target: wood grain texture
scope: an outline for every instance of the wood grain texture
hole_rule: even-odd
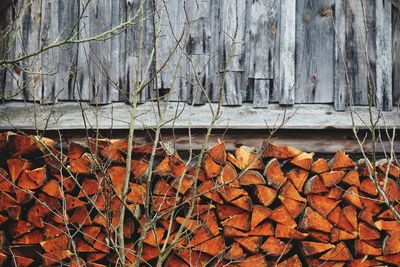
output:
[[[69,45],[59,49],[54,49],[44,52],[41,61],[42,70],[48,75],[42,75],[43,99],[43,103],[52,103],[58,100],[70,100],[74,99],[74,88],[75,84],[73,78],[76,74],[77,52],[78,54],[77,45]],[[41,31],[41,36],[42,45],[47,45],[66,38],[71,35],[77,34],[77,27],[74,28],[74,22],[78,19],[79,15],[78,9],[79,5],[77,0],[71,1],[66,1],[56,0],[58,1],[43,0],[42,5],[42,14],[58,14],[53,16],[45,16],[42,18]]]
[[[75,129],[86,129],[82,117],[82,111],[85,116],[87,127],[91,129],[128,129],[130,121],[130,105],[123,103],[114,103],[97,107],[86,103],[82,103],[82,109],[79,103],[74,102],[66,103],[60,103],[54,106],[48,105],[35,105],[31,103],[17,102],[13,101],[0,105],[0,129],[36,129],[40,130]],[[323,104],[304,105],[287,107],[283,107],[277,104],[270,104],[267,109],[254,108],[251,103],[243,103],[240,107],[232,106],[223,107],[221,115],[215,123],[214,129],[269,129],[279,127],[283,119],[291,117],[281,128],[286,129],[331,129],[352,129],[352,124],[350,113],[348,109],[344,112],[336,112],[331,105]],[[162,108],[166,104],[165,123],[162,128],[186,129],[193,127],[201,129],[208,129],[212,118],[209,105],[190,106],[180,103],[172,102],[168,104],[161,102]],[[151,129],[157,127],[158,120],[157,115],[154,111],[156,103],[148,102],[138,106],[135,124],[135,130],[144,129]],[[355,116],[355,126],[360,129],[368,129],[364,122],[369,120],[368,107],[354,107],[354,111],[361,116]],[[378,129],[392,128],[398,119],[397,111],[383,112],[386,124],[381,119],[377,125]],[[218,104],[214,103],[210,106],[215,110]],[[99,120],[96,126],[96,116]]]
[[[279,33],[279,59],[280,63],[277,71],[278,75],[275,85],[277,86],[276,90],[280,92],[280,96],[279,103],[285,105],[292,105],[295,101],[295,88],[297,85],[295,79],[295,40],[296,2],[289,0],[281,0],[280,10]]]
[[[375,21],[376,25],[376,89],[375,106],[384,110],[392,110],[392,81],[391,77],[392,73],[392,34],[391,35],[392,27],[391,22],[392,24],[391,14],[392,8],[391,3],[385,0],[377,0],[375,9],[376,13]]]
[[[349,88],[347,87],[346,68],[347,64],[346,57],[346,3],[348,1],[340,0],[336,0],[335,3],[334,23],[335,25],[335,64],[334,101],[334,106],[336,111],[344,111],[346,106],[348,92]]]
[[[271,103],[290,105],[294,103],[333,103],[336,110],[344,110],[349,101],[344,72],[343,57],[349,71],[351,95],[355,105],[368,105],[368,88],[377,88],[377,106],[388,111],[400,96],[399,38],[399,11],[386,0],[357,0],[353,1],[335,0],[272,0],[195,0],[175,1],[154,0],[144,2],[144,39],[142,44],[138,45],[139,19],[115,37],[106,40],[74,45],[67,45],[60,49],[53,49],[24,61],[18,65],[0,69],[0,91],[3,98],[39,101],[43,103],[70,100],[81,100],[101,104],[132,100],[133,87],[138,79],[148,83],[141,93],[140,102],[155,100],[157,92],[168,97],[170,101],[187,101],[196,105],[219,101],[222,93],[222,104],[236,106],[249,101],[256,107],[265,107]],[[19,31],[7,57],[11,59],[36,50],[66,36],[75,24],[77,18],[83,11],[88,0],[37,0],[27,7]],[[136,15],[141,0],[118,0],[114,1],[91,1],[78,25],[78,38],[87,38],[107,30]],[[2,25],[16,18],[16,13],[10,6],[2,12]],[[138,64],[139,46],[142,47],[141,77],[135,77]],[[23,9],[31,1],[21,0],[17,2],[16,11]],[[366,64],[365,50],[369,55],[370,67]]]
[[[392,64],[393,86],[393,102],[396,107],[400,104],[400,10],[394,7],[392,10],[392,46]]]
[[[348,68],[350,80],[350,85],[352,89],[352,98],[355,105],[368,105],[368,88],[372,87],[375,77],[376,48],[375,43],[375,38],[376,34],[374,22],[375,13],[374,10],[375,6],[374,1],[362,1],[347,1],[346,27],[346,51],[348,63]],[[368,65],[366,54],[366,50],[368,53],[368,58],[370,65]]]
[[[220,77],[225,77],[224,86],[224,92],[222,102],[225,105],[240,105],[242,102],[242,92],[246,87],[244,83],[247,81],[242,80],[245,67],[244,63],[245,57],[244,51],[245,31],[245,21],[246,1],[236,0],[222,0],[220,3],[220,20],[219,43],[219,61],[220,59],[219,67]]]
[[[334,28],[332,22],[334,0],[308,0],[304,1],[297,1],[296,16],[296,79],[295,102],[300,103],[332,103],[334,92],[334,75],[335,57],[334,53],[335,41],[335,37]]]

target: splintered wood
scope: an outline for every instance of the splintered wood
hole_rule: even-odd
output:
[[[315,158],[314,152],[304,152],[292,147],[266,143],[257,150],[243,145],[228,153],[222,141],[206,152],[200,164],[186,162],[176,153],[167,152],[156,146],[155,163],[150,166],[153,144],[133,145],[127,196],[123,196],[126,171],[126,157],[128,148],[126,140],[88,139],[86,143],[71,142],[66,148],[50,139],[5,132],[0,135],[0,266],[114,266],[119,263],[118,245],[116,235],[122,207],[126,208],[123,231],[125,250],[125,265],[140,264],[144,266],[156,265],[162,256],[164,266],[342,266],[400,266],[400,224],[384,201],[383,191],[393,210],[400,211],[399,165],[397,161],[381,160],[374,166],[366,160],[355,162],[341,150],[331,159]],[[142,254],[138,256],[138,242],[142,242]]]

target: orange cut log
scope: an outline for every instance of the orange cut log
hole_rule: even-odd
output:
[[[297,226],[296,222],[292,217],[291,215],[285,207],[284,205],[277,207],[276,209],[272,211],[272,213],[269,218],[274,221],[281,224],[285,225],[290,228],[294,228]]]
[[[224,231],[224,238],[242,237],[248,237],[249,235],[250,234],[241,231],[233,227],[229,226],[224,226],[223,233]]]
[[[239,198],[231,201],[230,203],[244,210],[251,211],[253,205],[250,197],[248,196],[243,196]]]
[[[364,241],[360,240],[356,240],[355,243],[355,250],[357,254],[361,255],[365,255],[378,256],[382,254],[382,250],[373,246],[370,245]]]
[[[325,158],[319,158],[319,159],[313,162],[311,166],[311,171],[314,173],[319,174],[330,171],[330,168]]]
[[[42,192],[43,192],[52,197],[54,197],[58,199],[63,199],[64,197],[61,189],[58,183],[55,179],[53,179],[49,181],[41,188]]]
[[[113,187],[113,188],[118,195],[121,197],[124,184],[124,182],[126,178],[125,176],[126,168],[121,166],[113,166],[108,169],[108,174],[110,177]]]
[[[212,158],[207,155],[206,155],[204,159],[203,167],[206,175],[208,179],[214,178],[220,175],[223,169],[223,165],[219,164],[216,163]]]
[[[343,199],[350,204],[351,204],[360,209],[363,209],[363,207],[358,190],[356,186],[351,186],[351,187],[347,189],[344,195]]]
[[[302,249],[305,255],[308,256],[309,256],[317,254],[324,252],[333,248],[335,248],[335,245],[328,243],[320,243],[307,241],[302,241],[301,243],[302,245]]]
[[[81,191],[79,193],[78,198],[82,198],[87,196],[91,196],[94,195],[99,192],[100,188],[101,190],[99,183],[96,179],[92,179],[88,177],[85,177],[82,182],[81,188],[82,187]]]
[[[343,171],[332,171],[324,173],[323,173],[318,176],[320,176],[323,183],[326,187],[331,187],[339,183],[342,179],[345,174],[345,172]]]
[[[35,227],[35,226],[30,223],[26,221],[20,220],[19,220],[15,222],[13,226],[13,238],[15,238],[27,233],[31,232]]]
[[[296,166],[297,166],[306,170],[310,170],[311,166],[313,162],[314,153],[313,152],[309,153],[303,152],[289,162]]]
[[[282,241],[272,236],[269,236],[266,241],[262,244],[261,249],[262,250],[268,255],[273,256],[278,256],[287,254],[291,249],[293,244],[289,243],[285,243]]]
[[[220,164],[224,164],[226,161],[226,154],[225,143],[218,140],[218,143],[214,146],[210,148],[207,152],[211,159]]]
[[[280,190],[280,196],[287,198],[288,198],[301,202],[306,202],[308,201],[299,194],[299,193],[290,181],[287,181]]]
[[[293,158],[301,154],[303,152],[291,146],[283,146],[274,144],[267,142],[269,143],[264,143],[264,148],[263,157],[268,157],[280,159],[286,159]]]
[[[13,261],[14,261],[16,266],[21,267],[27,267],[31,265],[34,261],[33,259],[21,256],[15,255],[13,257]]]
[[[287,173],[286,172],[286,176],[288,179],[295,187],[299,192],[302,192],[303,191],[303,187],[308,177],[309,173],[309,172],[303,169],[295,168],[294,168]]]
[[[259,154],[253,148],[245,146],[241,146],[235,149],[235,156],[231,155],[233,154],[228,153],[228,160],[238,168],[241,170],[248,169],[262,169],[264,166]]]
[[[226,202],[230,202],[243,196],[248,196],[248,194],[246,190],[240,188],[236,188],[228,186],[224,186],[217,189],[218,192]]]
[[[189,267],[189,265],[184,261],[173,253],[171,254],[170,254],[164,264],[165,267],[173,267],[178,266],[185,267]]]
[[[396,255],[392,255],[380,256],[376,257],[376,260],[391,264],[398,266],[400,266],[400,254],[394,254]]]
[[[307,232],[311,238],[310,240],[324,243],[328,243],[330,242],[330,238],[328,234],[323,232],[312,230],[308,230]]]
[[[272,212],[269,208],[259,205],[254,205],[252,210],[251,221],[251,229],[253,229],[272,214]]]
[[[233,242],[233,243],[225,254],[224,257],[224,259],[228,260],[232,260],[237,261],[244,258],[246,255],[241,246],[237,242]]]
[[[307,181],[304,186],[304,194],[317,193],[321,193],[328,192],[328,189],[323,183],[319,176],[316,175],[307,180]]]
[[[324,232],[329,233],[333,227],[331,223],[320,214],[312,209],[308,207],[307,207],[304,212],[303,216],[299,224],[299,228],[305,230],[311,229]]]
[[[95,242],[96,238],[100,232],[101,231],[101,227],[95,226],[86,226],[82,228],[82,233],[85,240],[91,245]]]
[[[141,184],[131,183],[129,184],[130,188],[130,192],[127,195],[127,202],[131,203],[140,204],[144,204],[146,199],[147,188],[145,184],[139,185]]]
[[[278,267],[302,267],[302,264],[298,256],[296,254],[288,259],[276,265]]]
[[[203,225],[195,230],[195,232],[193,236],[190,240],[190,246],[196,246],[212,238],[213,236],[209,229]],[[182,235],[181,239],[185,239],[185,235]],[[232,229],[234,229],[233,227]],[[225,228],[224,229],[225,231]]]
[[[360,190],[365,193],[372,196],[377,196],[378,194],[377,188],[376,187],[373,182],[369,179],[363,179],[360,185]]]
[[[33,190],[37,189],[43,185],[46,179],[46,169],[43,167],[39,168],[37,168],[33,170],[24,170],[20,177],[18,181],[18,186],[23,189]]]
[[[216,202],[217,203],[222,204],[224,203],[217,191],[218,187],[218,185],[212,180],[207,180],[201,184],[197,189],[197,193],[207,198]]]
[[[262,242],[262,237],[260,236],[252,236],[248,237],[237,237],[233,239],[238,243],[247,251],[252,254],[254,254],[258,252],[261,244]]]
[[[261,185],[256,185],[255,188],[255,195],[260,203],[264,205],[265,206],[269,206],[276,198],[277,191],[274,189],[267,186]]]
[[[331,261],[349,261],[353,259],[353,258],[348,248],[345,244],[344,242],[340,242],[340,243],[336,245],[336,247],[327,252],[320,257],[319,258],[320,260]]]
[[[342,209],[343,214],[350,223],[352,225],[353,229],[357,229],[358,222],[357,219],[357,212],[355,207],[353,206],[347,206]]]
[[[332,170],[337,170],[350,169],[355,167],[356,166],[355,162],[350,159],[348,155],[347,155],[342,151],[338,151],[335,155],[330,162],[330,166]]]
[[[148,171],[149,163],[147,160],[143,159],[139,159],[137,160],[131,160],[131,164],[130,169],[133,176],[137,179],[144,177]]]
[[[23,171],[27,170],[31,170],[33,166],[33,164],[29,161],[25,159],[21,158],[12,158],[7,160],[7,164],[11,179],[11,181],[15,184],[18,179]]]
[[[285,183],[287,179],[284,175],[282,171],[278,160],[276,159],[271,159],[266,166],[264,172],[264,176],[266,176],[268,184],[272,186],[273,188],[278,189]]]
[[[374,228],[373,228],[362,222],[360,222],[358,226],[358,228],[359,236],[360,240],[373,240],[380,239],[380,233]]]
[[[333,228],[331,232],[331,236],[330,241],[335,243],[339,241],[346,240],[350,240],[355,239],[357,238],[357,234],[353,233],[350,233],[345,231],[338,228]]]
[[[69,249],[68,248],[70,243],[70,239],[68,236],[64,235],[48,240],[40,242],[41,247],[43,248],[45,252],[57,254],[61,253],[61,251]]]
[[[225,249],[225,244],[224,240],[221,236],[217,236],[194,247],[195,250],[205,253],[212,256],[215,256],[223,254]]]
[[[226,205],[218,205],[217,207],[217,211],[219,219],[223,221],[224,220],[228,218],[237,214],[243,213],[244,211],[238,207]]]
[[[297,201],[292,199],[279,196],[279,200],[280,199],[282,203],[288,211],[293,219],[297,218],[304,210],[306,206],[306,203]]]
[[[353,185],[359,188],[361,184],[360,183],[359,174],[357,170],[350,170],[350,171],[346,173],[342,179],[342,183],[343,182],[349,185]]]
[[[71,218],[70,217],[70,222],[78,226],[89,225],[93,224],[92,223],[89,213],[84,205],[76,208]]]
[[[279,239],[283,238],[284,239],[302,240],[308,237],[308,233],[304,233],[288,227],[282,224],[278,223],[276,224],[275,233],[275,237]]]
[[[351,233],[352,233],[356,230],[348,220],[344,214],[342,210],[338,205],[327,217],[328,221],[339,228]]]
[[[238,174],[236,170],[232,165],[232,164],[228,162],[223,168],[220,176],[218,177],[217,182],[220,184],[228,184],[233,187],[240,187],[239,181],[238,178]]]
[[[248,170],[242,174],[239,178],[239,181],[240,185],[244,186],[249,185],[262,185],[266,184],[266,183],[263,177],[258,171],[252,170]]]
[[[248,235],[251,236],[273,236],[274,234],[274,230],[272,224],[272,223],[267,221],[255,227],[255,228],[248,232]]]
[[[344,192],[340,187],[331,187],[329,191],[329,192],[325,195],[329,198],[337,200],[341,200],[343,196]]]
[[[308,203],[310,207],[319,212],[321,215],[326,216],[340,203],[340,200],[336,201],[327,197],[319,195],[320,194],[309,194],[307,197]]]
[[[0,211],[4,211],[10,208],[16,207],[18,206],[18,202],[10,195],[9,194],[4,192],[0,192]]]
[[[382,248],[383,252],[384,255],[388,255],[395,254],[400,252],[400,232],[394,232],[386,236],[383,242]]]
[[[25,245],[32,244],[38,244],[44,240],[44,236],[42,232],[38,229],[36,229],[21,236],[14,239],[12,243],[15,244]]]
[[[244,213],[238,214],[231,217],[220,223],[224,226],[230,226],[243,231],[248,231],[250,228],[250,214],[246,212]]]
[[[173,188],[178,191],[180,192],[178,193],[184,194],[193,186],[194,182],[195,182],[193,178],[188,175],[186,175],[181,178],[182,177],[176,177],[172,183]]]

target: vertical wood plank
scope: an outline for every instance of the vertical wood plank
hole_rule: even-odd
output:
[[[376,92],[375,106],[379,109],[384,110],[392,110],[392,66],[391,62],[392,52],[392,37],[391,33],[392,29],[391,10],[392,8],[391,3],[385,0],[376,0],[376,17],[375,21],[376,25]]]
[[[76,68],[77,52],[77,45],[71,44],[58,49],[53,49],[43,52],[41,59],[41,70],[45,73],[42,77],[42,88],[43,92],[42,103],[55,103],[57,99],[66,100],[70,100],[74,99],[74,83],[72,79]],[[75,0],[71,1],[51,0],[42,0],[42,12],[43,14],[41,28],[41,45],[47,46],[55,42],[63,40],[69,36],[71,32],[76,34],[76,29],[72,30],[78,17],[78,2]],[[57,14],[55,17],[50,14]]]
[[[253,106],[256,108],[260,108],[267,107],[269,102],[269,94],[270,88],[272,84],[272,80],[270,79],[255,79],[254,82],[254,87]]]
[[[186,0],[185,7],[187,20],[186,22],[190,29],[190,34],[186,49],[187,53],[190,54],[190,59],[192,63],[189,62],[186,68],[189,73],[187,79],[187,87],[189,91],[189,95],[188,99],[189,103],[200,104],[204,104],[210,88],[210,81],[208,76],[210,56],[210,40],[211,36],[210,21],[210,0]]]
[[[273,79],[275,49],[277,22],[277,5],[278,1],[271,1],[267,0],[255,1],[247,0],[246,15],[246,39],[245,48],[246,76],[251,79]],[[249,81],[247,89],[248,93],[253,95],[252,100],[254,106],[259,107],[267,105],[270,99],[256,99],[255,97],[268,97],[269,95],[264,94],[264,82]]]
[[[397,108],[400,104],[400,10],[394,6],[392,9],[392,63],[393,85],[393,103]]]
[[[169,100],[174,101],[187,100],[187,92],[184,79],[182,79],[182,68],[185,64],[185,56],[182,51],[187,37],[184,30],[185,20],[184,5],[185,1],[180,1],[176,2],[172,0],[166,1],[158,1],[157,9],[158,8],[157,22],[160,32],[156,41],[157,51],[157,69],[162,69],[158,75],[157,85],[159,90],[165,90],[168,94]],[[180,45],[176,46],[178,42]]]
[[[14,99],[21,99],[39,101],[41,100],[42,92],[41,78],[40,75],[41,55],[40,55],[21,61],[17,66],[13,66],[6,74],[6,86],[5,95]],[[19,30],[15,29],[16,33],[16,38],[12,46],[11,58],[17,58],[36,51],[39,49],[41,19],[42,15],[41,1],[34,1],[29,5],[30,1],[20,0],[22,1],[18,1],[16,9],[18,13],[22,10],[25,10],[24,16],[20,17],[21,23]],[[15,20],[17,16],[13,15],[13,20]]]
[[[209,96],[212,102],[218,102],[219,100],[220,91],[222,90],[220,81],[219,72],[220,67],[219,66],[220,61],[219,44],[219,33],[221,29],[220,26],[220,5],[219,0],[210,0],[210,33],[211,37],[210,37],[209,66],[208,76],[210,81],[209,90]]]
[[[11,5],[7,7],[6,7],[0,11],[0,33],[1,33],[9,26],[12,19],[12,7]],[[0,99],[5,100],[7,99],[5,94],[6,80],[6,76],[7,70],[4,68],[0,68]],[[7,37],[4,41],[0,43],[0,59],[6,59],[7,57],[7,47],[9,40],[8,35]]]
[[[334,84],[335,88],[334,105],[336,111],[345,111],[347,98],[347,92],[345,67],[346,61],[346,1],[342,0],[336,0],[335,5],[335,18],[334,20],[336,32],[335,33],[335,80]]]
[[[335,35],[332,21],[334,0],[306,0],[304,1],[297,1],[296,28],[296,80],[295,103],[332,103],[334,92],[334,71],[335,53],[334,55]]]
[[[350,84],[352,91],[354,105],[368,105],[368,97],[369,79],[375,79],[375,62],[376,58],[375,39],[376,35],[374,19],[375,15],[374,9],[375,5],[374,1],[356,0],[358,1],[347,1],[347,12],[346,17],[347,21],[346,26],[346,46]],[[368,52],[370,65],[368,66],[365,54],[366,49]],[[366,23],[364,23],[363,5],[366,19]],[[369,74],[368,67],[371,67],[372,75]]]
[[[279,61],[280,61],[277,80],[275,85],[279,87],[275,89],[280,92],[280,98],[279,103],[283,105],[290,105],[294,104],[295,76],[295,33],[296,11],[296,1],[290,0],[281,0],[280,7],[279,35]]]
[[[220,69],[220,79],[224,79],[224,93],[222,101],[223,105],[240,105],[242,102],[242,91],[246,91],[246,86],[243,82],[244,62],[244,49],[245,27],[245,21],[246,1],[238,0],[222,0],[220,3],[220,32],[219,37]],[[225,67],[227,72],[225,75]]]
[[[132,96],[137,79],[136,74],[137,63],[138,57],[138,46],[137,42],[138,36],[138,27],[129,27],[126,32],[126,56],[125,65],[126,85],[126,91],[123,91],[120,95],[120,100],[128,102],[134,98]],[[140,7],[139,0],[135,0],[130,2],[127,7],[127,19],[133,18],[138,11]],[[150,32],[149,35],[153,33]]]

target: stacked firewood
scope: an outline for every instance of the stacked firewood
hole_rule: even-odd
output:
[[[0,134],[0,266],[111,266],[119,264],[117,234],[119,222],[123,222],[123,230],[126,266],[140,261],[145,265],[155,265],[165,255],[164,266],[394,266],[400,265],[400,224],[396,219],[396,211],[400,213],[400,190],[399,185],[400,167],[395,160],[379,160],[375,166],[363,159],[355,162],[341,150],[331,159],[315,158],[314,153],[306,153],[292,147],[266,143],[257,150],[242,145],[230,153],[226,151],[223,141],[206,151],[199,164],[193,159],[194,165],[182,160],[177,153],[172,153],[157,147],[153,151],[153,144],[132,145],[131,170],[126,171],[128,144],[126,140],[88,139],[84,142],[70,142],[66,148],[50,139],[7,132]],[[129,189],[124,203],[124,184],[127,173],[129,177]],[[126,210],[124,217],[120,216],[122,205]],[[139,242],[141,253],[138,257]]]

